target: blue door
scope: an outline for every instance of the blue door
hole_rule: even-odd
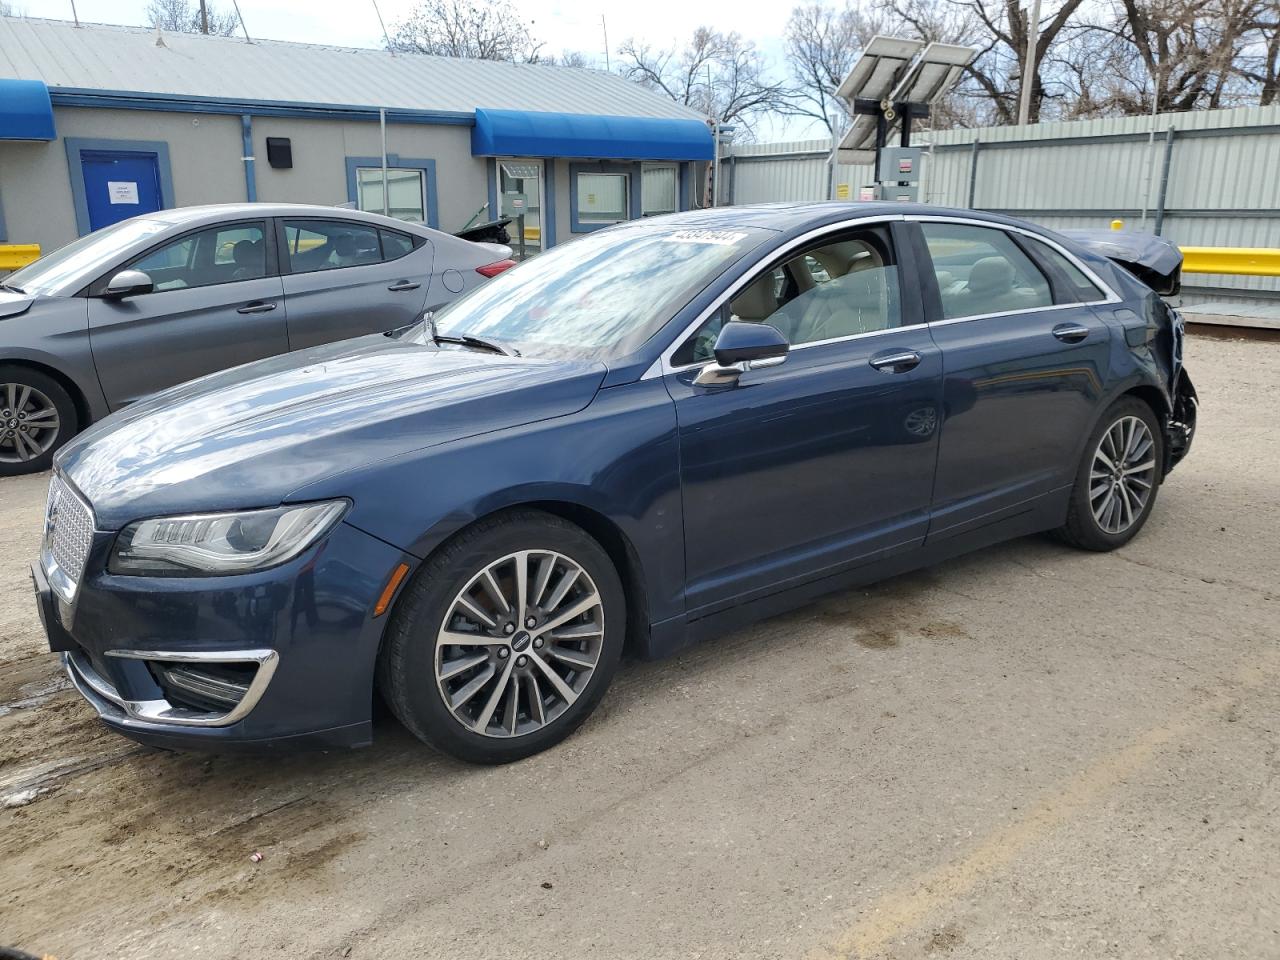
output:
[[[163,208],[158,157],[153,152],[82,151],[81,162],[90,229],[94,230],[141,214],[158,211]]]

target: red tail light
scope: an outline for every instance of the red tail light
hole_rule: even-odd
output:
[[[494,277],[512,267],[516,265],[516,261],[512,259],[506,259],[477,267],[476,272],[488,278]]]

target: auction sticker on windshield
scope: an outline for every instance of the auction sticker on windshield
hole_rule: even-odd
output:
[[[665,238],[673,242],[714,244],[719,245],[735,245],[748,237],[747,232],[699,229],[676,232]]]

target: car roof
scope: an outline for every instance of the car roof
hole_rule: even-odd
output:
[[[428,227],[360,210],[326,205],[260,202],[243,202],[179,207],[166,209],[142,215],[145,219],[177,227],[188,227],[234,219],[256,217],[308,217],[334,219],[348,219],[381,225],[400,230],[434,235],[440,232]]]
[[[794,201],[709,208],[666,215],[662,219],[667,223],[695,225],[701,227],[760,227],[787,232],[794,229],[803,229],[854,218],[905,215],[954,217],[986,221],[996,224],[1036,227],[1011,218],[975,210],[925,205],[917,203],[870,201]]]

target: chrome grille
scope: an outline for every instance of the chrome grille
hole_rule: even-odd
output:
[[[84,569],[92,539],[94,522],[91,510],[56,473],[51,480],[47,505],[44,550],[56,566],[71,582],[72,586],[78,581]]]

